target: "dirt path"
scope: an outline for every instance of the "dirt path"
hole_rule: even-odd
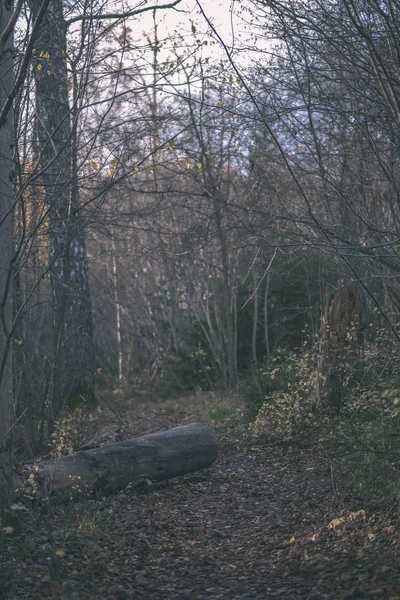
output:
[[[3,590],[0,597],[8,600],[37,599],[101,599],[170,600],[307,598],[311,599],[400,598],[400,556],[397,531],[391,515],[375,515],[357,503],[346,506],[337,496],[328,462],[314,451],[291,447],[287,448],[259,446],[237,440],[229,433],[223,431],[219,459],[211,469],[139,491],[129,490],[109,497],[61,507],[50,506],[23,514],[20,535],[5,538],[6,555],[2,565]],[[183,415],[136,413],[128,418],[136,435],[189,420]]]

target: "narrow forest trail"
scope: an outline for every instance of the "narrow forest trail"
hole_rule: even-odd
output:
[[[311,599],[400,598],[400,554],[397,530],[392,515],[372,514],[356,500],[346,504],[337,497],[329,461],[316,450],[260,445],[238,439],[229,430],[220,431],[220,457],[210,469],[139,491],[129,490],[111,496],[63,506],[50,506],[23,513],[20,534],[6,538],[1,575],[3,579],[1,598],[5,600],[40,599],[102,599],[169,600],[307,598]],[[188,416],[170,413],[129,411],[124,417],[136,435],[188,422]]]

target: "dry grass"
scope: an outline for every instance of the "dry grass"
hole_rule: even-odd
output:
[[[239,393],[231,392],[209,392],[197,391],[196,393],[186,396],[169,399],[160,403],[162,408],[180,412],[189,413],[200,420],[209,421],[230,420],[243,415],[244,405],[243,397]]]

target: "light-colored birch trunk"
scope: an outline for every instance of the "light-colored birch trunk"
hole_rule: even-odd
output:
[[[270,279],[270,272],[268,271],[266,278],[266,282],[264,300],[264,336],[266,351],[266,355],[268,362],[270,357],[270,343],[269,339],[268,310],[269,289]]]
[[[257,365],[258,361],[257,352],[257,341],[258,319],[258,306],[259,302],[258,291],[258,286],[257,281],[256,272],[253,267],[253,283],[254,287],[253,302],[254,307],[253,314],[252,339],[252,356],[253,364]]]
[[[111,239],[112,261],[112,276],[113,292],[115,305],[116,327],[116,331],[118,354],[118,381],[120,387],[123,383],[123,354],[122,345],[121,322],[121,307],[118,289],[118,276],[115,241],[113,235]]]

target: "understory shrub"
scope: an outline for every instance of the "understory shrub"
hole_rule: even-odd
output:
[[[368,342],[363,350],[363,371],[357,362],[357,378],[354,374],[349,356],[345,356],[340,367],[345,385],[345,401],[339,413],[332,411],[330,406],[323,403],[320,396],[321,376],[318,370],[320,345],[309,345],[296,355],[282,357],[278,355],[268,368],[258,371],[258,382],[251,392],[244,392],[249,409],[259,407],[251,427],[253,435],[275,441],[287,441],[306,432],[308,436],[302,438],[325,448],[336,464],[338,477],[346,487],[349,483],[360,493],[371,499],[382,501],[399,502],[400,498],[400,358],[393,350],[393,342],[386,332],[379,331],[374,342]]]
[[[277,359],[273,359],[273,367],[268,366],[257,368],[252,368],[243,379],[241,385],[241,389],[245,402],[247,417],[251,420],[255,418],[268,398],[273,398],[278,394],[286,391],[295,381],[293,370],[286,368],[286,362],[282,361],[278,368],[276,364]],[[280,352],[279,349],[277,355],[279,356]]]
[[[208,349],[205,349],[200,342],[197,346],[176,352],[165,352],[163,357],[160,361],[160,368],[154,383],[159,389],[160,395],[165,398],[176,395],[191,393],[198,389],[206,391],[214,388],[217,377],[217,370],[210,356]]]
[[[270,365],[253,373],[253,378],[256,384],[252,389],[249,380],[243,390],[249,415],[256,414],[252,428],[254,435],[276,439],[289,440],[299,429],[311,426],[315,419],[315,412],[318,406],[318,372],[316,366],[316,357],[304,346],[302,353],[285,356],[279,352],[272,360]]]
[[[364,495],[380,500],[400,501],[400,390],[391,386],[390,380],[381,383],[380,388],[373,391],[360,388],[349,400],[336,423],[335,429],[337,440],[346,451],[347,460],[343,464],[343,473],[350,475],[354,487]]]

